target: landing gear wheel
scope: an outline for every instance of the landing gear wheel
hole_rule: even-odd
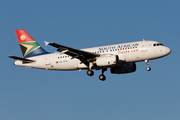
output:
[[[146,66],[147,66],[146,69],[148,71],[152,70],[151,69],[149,66],[149,60],[145,60]]]
[[[102,74],[99,76],[100,81],[101,79],[103,82],[106,78],[106,76]]]
[[[106,76],[104,74],[105,71],[107,71],[107,68],[103,68],[102,71],[102,73],[99,77],[100,80],[104,81],[106,78]]]
[[[152,69],[149,67],[147,67],[146,70],[149,71]]]
[[[87,75],[92,76],[94,75],[94,72],[92,70],[88,70],[87,73]]]
[[[152,69],[149,67],[147,67],[146,70],[149,71]]]

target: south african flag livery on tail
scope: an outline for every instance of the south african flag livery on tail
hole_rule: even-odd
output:
[[[21,30],[15,30],[17,36],[22,52],[22,53],[25,59],[26,58],[31,57],[39,55],[47,54],[49,52],[46,52],[33,38],[23,29],[19,29]]]

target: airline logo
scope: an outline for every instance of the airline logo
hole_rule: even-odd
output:
[[[20,46],[23,53],[23,56],[26,56],[27,55],[34,50],[39,47],[40,47],[38,43],[36,42],[28,42],[24,43],[21,43]]]
[[[37,54],[45,53],[45,50],[44,52],[41,48],[41,50],[36,50],[41,47],[40,46],[25,30],[21,29],[19,30],[17,30],[15,31],[20,45],[22,52],[22,53],[24,57],[29,56],[30,53],[32,54],[30,56],[35,56],[33,55]]]
[[[21,35],[20,38],[21,40],[25,40],[26,39],[25,35]]]
[[[140,46],[139,45],[139,43],[135,43],[133,44],[129,44],[121,45],[113,46],[103,47],[99,48],[100,52],[102,50],[110,50],[123,48],[134,47]]]

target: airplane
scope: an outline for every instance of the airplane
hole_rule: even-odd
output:
[[[161,43],[156,41],[149,41],[145,40],[120,44],[110,45],[90,48],[84,49],[77,49],[54,43],[44,41],[46,46],[48,45],[52,46],[56,48],[58,52],[52,53],[47,52],[23,29],[18,29],[20,30],[15,30],[17,37],[23,56],[24,57],[8,56],[9,57],[15,59],[14,65],[27,67],[30,68],[34,68],[50,70],[62,70],[66,71],[71,70],[87,70],[87,75],[91,76],[95,75],[94,74],[93,70],[102,70],[102,74],[98,78],[103,81],[107,78],[106,77],[103,72],[107,71],[107,68],[110,68],[110,72],[113,74],[120,74],[131,73],[136,71],[136,62],[145,61],[146,65],[146,70],[150,72],[149,61],[151,60],[160,58],[166,56],[171,53],[171,49],[165,46]]]

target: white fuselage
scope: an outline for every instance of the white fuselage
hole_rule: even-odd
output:
[[[138,42],[134,42],[128,43],[103,46],[84,49],[81,50],[86,51],[102,55],[118,55],[120,61],[124,61],[124,63],[133,62],[137,62],[146,60],[150,60],[159,58],[167,55],[171,52],[170,48],[167,47],[162,45],[154,45],[156,46],[153,45],[159,43],[155,41],[136,41]],[[27,67],[44,69],[57,70],[71,70],[84,69],[88,69],[88,66],[87,66],[78,59],[74,58],[72,60],[72,57],[65,54],[63,54],[59,52],[55,53],[54,53],[37,56],[31,57],[27,59],[35,60],[35,62],[29,63],[24,63],[21,61],[17,60],[14,64],[19,66],[23,66]],[[107,68],[109,67],[113,67],[111,66],[107,66]],[[95,69],[97,68],[92,68]]]

